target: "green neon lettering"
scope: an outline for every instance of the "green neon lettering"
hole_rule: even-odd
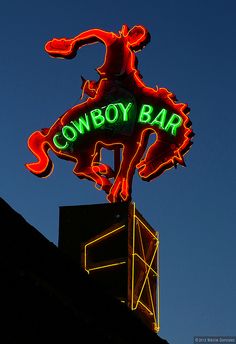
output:
[[[126,107],[122,104],[124,103],[117,103],[117,106],[118,104],[122,112],[123,117],[123,121],[128,121],[129,118],[128,113],[131,107],[132,107],[132,103],[128,103],[128,105]]]
[[[149,123],[151,119],[150,113],[151,114],[153,112],[153,108],[152,106],[147,104],[143,104],[140,111],[138,122],[145,123]]]
[[[63,135],[68,141],[73,142],[78,138],[78,133],[72,126],[66,125],[62,128],[62,133]]]
[[[116,104],[109,104],[106,108],[105,113],[105,117],[107,121],[107,122],[112,123],[116,122],[118,118],[119,114],[119,112],[117,108]],[[113,113],[113,118],[111,118],[110,114]]]
[[[102,114],[102,110],[100,109],[95,109],[90,112],[94,128],[96,129],[100,127],[104,124],[105,120],[104,116]]]
[[[80,134],[84,134],[85,130],[90,131],[90,129],[91,131],[88,117],[85,113],[85,118],[81,117],[80,117],[77,122],[77,120],[71,121],[71,122],[78,131]]]
[[[64,145],[63,145],[58,142],[58,137],[62,136],[59,134],[61,133],[56,133],[58,134],[55,134],[53,138],[53,142],[56,147],[61,150],[63,150],[67,149],[69,145],[67,141]]]
[[[172,115],[167,124],[165,128],[165,132],[166,131],[168,132],[171,128],[171,134],[175,136],[176,136],[177,132],[177,127],[178,129],[181,125],[183,121],[183,120],[180,116],[176,114],[172,114]]]
[[[155,118],[151,123],[151,125],[157,125],[159,128],[164,129],[165,129],[165,123],[167,112],[167,110],[163,108],[158,114]]]

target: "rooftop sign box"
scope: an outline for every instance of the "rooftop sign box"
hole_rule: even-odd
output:
[[[158,332],[160,328],[160,312],[159,263],[159,233],[153,229],[138,210],[133,202],[117,202],[113,203],[73,206],[66,206],[60,207],[60,217],[59,238],[58,247],[69,256],[87,272],[93,281],[99,284],[102,288],[108,292],[135,313],[146,325],[150,329],[154,332]],[[97,297],[101,297],[98,292]]]
[[[85,45],[96,43],[105,44],[106,52],[103,65],[96,69],[99,75],[98,81],[82,79],[82,97],[87,96],[85,100],[70,109],[60,117],[48,128],[36,131],[29,137],[28,146],[38,161],[26,164],[27,169],[39,177],[48,177],[53,170],[53,164],[49,154],[49,150],[53,151],[58,157],[75,163],[73,173],[81,179],[85,178],[94,182],[97,188],[106,191],[109,202],[127,201],[131,199],[132,181],[136,168],[142,180],[149,181],[158,176],[168,169],[179,164],[184,165],[183,155],[190,149],[193,134],[190,120],[188,116],[189,109],[186,103],[177,103],[174,94],[165,88],[151,88],[145,85],[137,68],[136,53],[144,48],[151,38],[145,26],[138,25],[130,29],[125,24],[118,33],[95,29],[86,31],[71,39],[54,39],[46,43],[45,49],[49,56],[69,59],[74,58],[78,51]],[[115,159],[116,169],[102,162],[102,147],[115,152],[121,150],[121,158],[115,153]],[[151,134],[155,134],[155,141],[151,144],[147,143]]]

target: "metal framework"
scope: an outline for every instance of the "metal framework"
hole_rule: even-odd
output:
[[[124,303],[142,319],[154,332],[158,332],[160,328],[160,313],[159,306],[160,302],[159,293],[159,233],[154,230],[150,226],[135,208],[135,204],[131,202],[128,220],[126,223],[117,223],[111,226],[97,235],[92,237],[81,245],[82,259],[82,268],[96,278],[102,271],[103,277],[111,270],[115,273],[120,273],[122,265],[127,273],[127,293],[121,297],[119,296],[120,301]],[[127,255],[112,258],[112,253],[108,259],[96,260],[99,255],[97,249],[102,250],[103,245],[109,245],[109,241],[118,239],[122,234],[127,246]]]

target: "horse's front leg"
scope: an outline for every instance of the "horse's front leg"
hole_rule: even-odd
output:
[[[91,180],[95,182],[95,187],[100,190],[104,190],[107,194],[108,193],[110,189],[112,184],[111,183],[107,177],[107,175],[110,175],[109,166],[102,164],[96,164],[96,160],[95,162],[92,155],[85,152],[81,153],[79,159],[73,171],[75,175],[81,179],[85,179]]]
[[[128,201],[131,199],[132,185],[133,176],[135,172],[136,165],[141,158],[145,150],[145,146],[140,143],[140,142],[133,141],[124,145],[122,153],[122,158],[119,170],[115,179],[114,183],[111,188],[107,198],[110,202]]]

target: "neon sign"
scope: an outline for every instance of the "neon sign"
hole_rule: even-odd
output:
[[[110,125],[117,125],[117,122],[127,122],[131,119],[128,111],[132,108],[133,104],[129,102],[127,106],[125,106],[121,103],[114,103],[104,107],[101,109],[97,109],[91,110],[89,114],[79,115],[77,120],[73,120],[68,124],[62,127],[61,131],[55,134],[53,138],[53,142],[56,148],[63,150],[68,150],[68,148],[72,149],[72,143],[80,144],[78,141],[82,141],[82,136],[95,129],[99,129],[105,132],[107,130],[114,130]],[[139,123],[143,125],[147,124],[155,130],[159,128],[175,136],[177,135],[177,129],[182,125],[182,118],[176,114],[172,114],[167,121],[167,110],[163,108],[156,114],[152,116],[154,112],[152,106],[147,104],[143,104],[140,110],[137,118]]]
[[[176,103],[174,94],[164,88],[150,88],[145,85],[137,68],[137,61],[135,53],[143,48],[150,41],[150,36],[146,28],[140,25],[130,29],[125,24],[118,34],[97,29],[88,30],[71,39],[54,39],[46,43],[45,48],[47,53],[54,57],[73,58],[82,46],[99,42],[104,44],[106,48],[106,53],[103,65],[97,69],[99,76],[98,81],[88,80],[82,80],[82,98],[87,94],[87,99],[67,111],[49,128],[34,132],[29,138],[28,146],[38,161],[26,164],[27,168],[35,175],[41,177],[48,177],[53,170],[53,163],[48,153],[50,149],[60,158],[75,162],[73,173],[81,179],[85,178],[94,182],[97,189],[106,191],[109,202],[125,201],[130,200],[131,196],[133,175],[137,167],[140,178],[146,181],[151,180],[177,164],[184,165],[183,155],[190,149],[193,134],[188,114],[189,110],[187,104],[181,103]],[[121,159],[115,172],[109,165],[102,162],[101,148],[112,150],[121,150]],[[148,141],[151,134],[155,134],[155,142],[149,146]]]

